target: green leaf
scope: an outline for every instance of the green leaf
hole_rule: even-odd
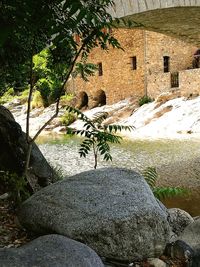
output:
[[[157,171],[155,167],[147,167],[143,172],[142,174],[147,182],[151,188],[154,188],[158,179],[158,175]]]

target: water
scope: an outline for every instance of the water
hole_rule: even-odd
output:
[[[140,172],[145,168],[149,166],[155,166],[160,176],[158,183],[157,185],[186,187],[185,188],[190,188],[191,194],[185,197],[169,199],[163,202],[169,207],[179,207],[189,212],[193,216],[200,215],[200,140],[157,140],[147,141],[141,140],[129,141],[125,140],[119,145],[112,146],[111,151],[113,158],[113,162],[106,162],[99,158],[98,167],[117,166],[132,169]],[[79,158],[78,150],[81,139],[73,137],[62,137],[61,139],[44,137],[38,140],[40,148],[44,155],[51,164],[62,172],[64,176],[72,175],[83,171],[92,169],[94,164],[94,158],[92,153],[89,154],[87,158]]]

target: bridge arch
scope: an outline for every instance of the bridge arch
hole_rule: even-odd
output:
[[[173,36],[183,40],[194,44],[200,47],[200,0],[134,0],[114,0],[115,4],[109,11],[111,15],[115,18],[123,19],[120,23],[120,27],[127,27],[128,24],[130,27],[134,27],[137,25],[138,28],[150,30]]]

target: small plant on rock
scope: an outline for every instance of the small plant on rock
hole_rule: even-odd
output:
[[[177,196],[182,196],[189,192],[186,189],[174,187],[158,187],[157,188],[156,183],[159,178],[159,176],[155,167],[147,167],[142,173],[142,174],[146,181],[149,185],[152,190],[154,196],[160,200],[166,198]]]
[[[97,167],[98,161],[98,156],[101,155],[103,156],[103,160],[108,161],[112,161],[112,155],[111,157],[110,147],[109,143],[115,143],[120,144],[122,137],[115,134],[118,131],[126,130],[130,131],[135,128],[132,126],[110,125],[106,125],[102,123],[108,116],[108,112],[100,112],[96,114],[92,119],[89,118],[85,115],[79,110],[72,107],[66,107],[68,112],[76,114],[79,119],[84,122],[83,129],[79,130],[68,128],[67,133],[74,135],[79,135],[84,137],[84,141],[81,143],[79,151],[80,157],[86,157],[91,150],[93,151],[94,159],[94,169],[98,168]]]
[[[140,98],[139,101],[139,106],[141,106],[147,103],[149,103],[153,101],[154,100],[150,97],[148,96],[144,96]]]

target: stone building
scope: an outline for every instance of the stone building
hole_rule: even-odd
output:
[[[200,69],[193,69],[193,65],[194,55],[197,50],[197,47],[174,38],[162,34],[138,29],[115,29],[113,33],[118,40],[123,48],[122,50],[112,48],[107,52],[97,48],[92,51],[87,61],[98,65],[98,71],[86,82],[79,78],[73,79],[70,83],[69,87],[76,95],[79,103],[79,107],[87,106],[92,107],[99,105],[112,104],[126,98],[131,97],[138,99],[145,95],[154,98],[163,92],[180,89],[183,94],[196,92],[200,92],[200,82],[198,78],[200,74]]]

